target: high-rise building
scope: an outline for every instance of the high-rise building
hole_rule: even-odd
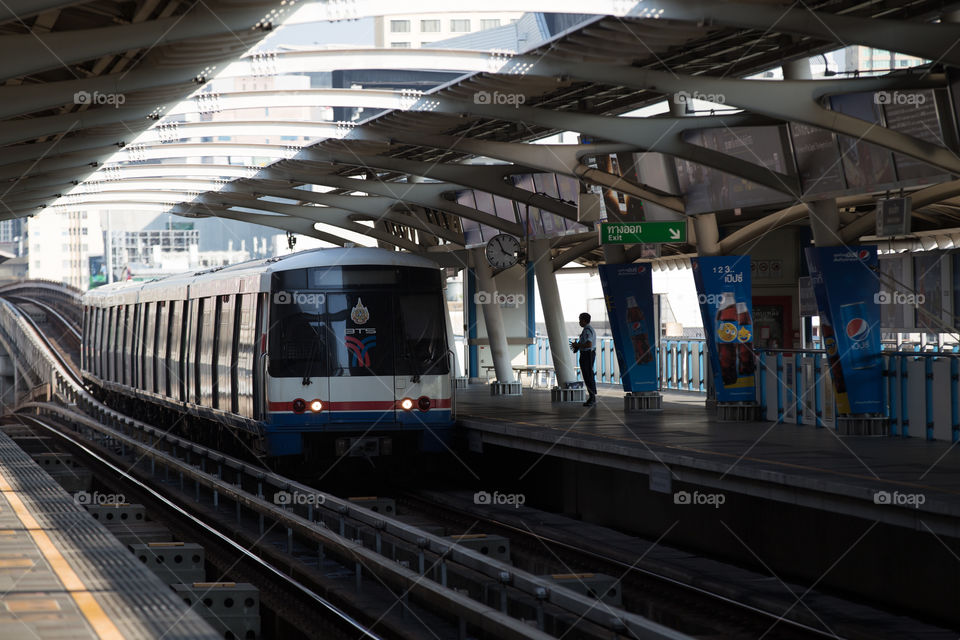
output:
[[[416,13],[379,16],[375,18],[375,46],[382,48],[418,48],[432,44],[436,41],[504,26],[523,17],[523,11],[515,12],[455,12],[431,14],[427,13]]]
[[[32,279],[45,279],[63,283],[83,289],[87,289],[89,282],[89,259],[91,251],[91,226],[86,209],[47,209],[27,221],[28,277]]]

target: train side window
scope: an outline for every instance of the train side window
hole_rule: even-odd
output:
[[[133,306],[133,319],[134,333],[132,345],[132,386],[139,388],[143,388],[143,368],[142,364],[143,356],[143,346],[145,341],[143,340],[144,318],[143,303],[138,303]]]
[[[139,331],[140,339],[138,365],[138,387],[146,391],[152,391],[153,380],[150,374],[153,358],[153,343],[152,334],[154,330],[153,323],[155,302],[147,302],[139,304],[140,327]]]
[[[174,341],[176,337],[176,333],[175,328],[178,323],[178,318],[175,310],[179,301],[169,300],[167,306],[167,325],[166,346],[164,355],[165,381],[165,387],[163,392],[166,397],[173,397],[173,382],[174,371],[171,358],[174,352]]]
[[[131,361],[132,321],[131,305],[124,305],[122,312],[122,321],[121,325],[122,335],[122,341],[121,356],[122,368],[120,380],[121,384],[129,385],[131,381],[130,371],[131,367]]]
[[[107,317],[107,372],[107,379],[111,381],[115,381],[116,363],[116,329],[117,323],[115,306],[110,306]]]
[[[153,342],[153,361],[152,365],[153,379],[153,391],[157,393],[163,394],[165,390],[164,378],[165,366],[164,356],[166,347],[166,336],[167,338],[165,309],[167,302],[160,300],[155,303],[156,307],[154,322],[154,329],[152,338]]]
[[[179,384],[179,399],[185,402],[189,401],[188,392],[189,387],[188,374],[188,363],[190,328],[190,320],[193,316],[194,310],[194,304],[190,299],[186,299],[182,302],[181,325],[181,332],[179,346],[178,378]]]

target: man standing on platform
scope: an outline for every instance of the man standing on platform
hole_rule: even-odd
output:
[[[589,395],[583,406],[588,407],[595,405],[597,393],[594,370],[596,338],[595,331],[590,324],[591,316],[587,313],[580,313],[579,318],[579,324],[582,330],[578,340],[570,344],[573,353],[579,352],[579,363],[584,382]]]

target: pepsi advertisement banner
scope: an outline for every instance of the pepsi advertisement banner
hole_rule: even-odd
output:
[[[708,351],[714,377],[717,400],[721,402],[756,402],[755,376],[756,360],[753,348],[753,315],[751,287],[751,261],[749,256],[711,256],[691,259]]]
[[[611,327],[623,387],[626,392],[658,391],[657,359],[655,350],[657,334],[654,325],[652,274],[650,266],[646,264],[610,264],[599,266],[599,274],[604,293],[608,317]]]
[[[881,413],[882,406],[881,318],[879,304],[879,266],[876,246],[831,247],[807,247],[805,251],[820,314],[821,330],[837,398],[837,410],[842,414]]]

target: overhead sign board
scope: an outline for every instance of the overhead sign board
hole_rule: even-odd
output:
[[[679,221],[653,222],[627,222],[623,223],[613,222],[600,223],[599,231],[601,244],[646,244],[679,243],[686,242],[686,220]]]
[[[882,199],[878,201],[876,223],[876,235],[880,237],[889,236],[906,235],[910,233],[911,203],[911,197]]]

